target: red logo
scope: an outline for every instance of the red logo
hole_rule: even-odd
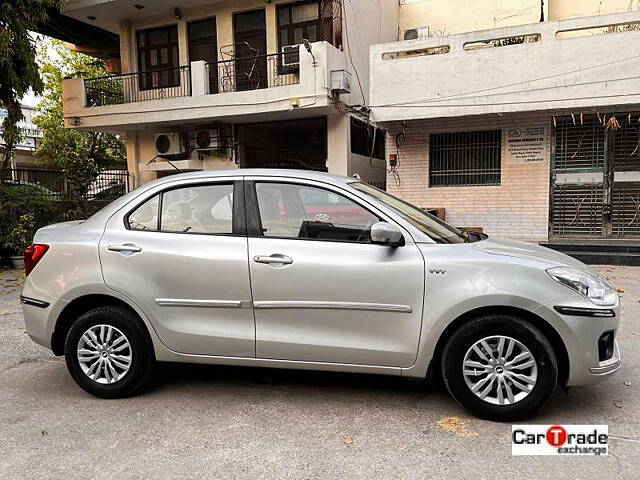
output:
[[[560,447],[566,442],[567,438],[567,432],[563,427],[558,425],[553,426],[549,427],[546,433],[546,439],[549,444],[554,447]]]

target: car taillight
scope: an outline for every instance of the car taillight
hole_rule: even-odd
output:
[[[32,244],[25,249],[24,254],[24,258],[25,276],[29,274],[48,250],[49,246],[44,244]]]

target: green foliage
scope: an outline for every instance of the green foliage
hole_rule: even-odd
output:
[[[0,105],[7,110],[7,115],[4,119],[2,125],[4,144],[2,148],[2,170],[6,169],[13,154],[16,144],[20,141],[21,133],[16,124],[23,118],[20,101],[30,88],[36,94],[42,93],[43,85],[36,61],[36,53],[35,38],[30,32],[47,19],[47,8],[57,6],[57,0],[0,0]]]
[[[18,253],[21,248],[15,248],[16,240],[16,230],[26,228],[24,221],[20,218],[26,215],[33,219],[30,236],[32,237],[36,227],[59,221],[61,217],[62,208],[43,191],[33,186],[0,185],[0,219],[0,247],[6,248]]]
[[[81,206],[86,206],[86,198],[87,189],[96,178],[100,170],[112,166],[125,163],[125,141],[118,136],[101,132],[91,132],[65,128],[62,101],[62,82],[65,77],[88,78],[106,75],[102,61],[73,51],[67,50],[59,40],[48,39],[40,46],[41,70],[44,80],[45,92],[37,108],[38,114],[33,121],[43,130],[43,137],[35,154],[38,161],[59,166],[69,185],[69,199]]]
[[[35,225],[35,216],[29,212],[20,216],[13,229],[6,237],[4,243],[6,248],[16,254],[20,254],[26,247],[30,245],[36,230]]]

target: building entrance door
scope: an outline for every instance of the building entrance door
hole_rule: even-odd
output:
[[[557,117],[554,132],[554,147],[552,153],[551,187],[550,237],[630,238],[640,238],[640,114],[616,114]]]

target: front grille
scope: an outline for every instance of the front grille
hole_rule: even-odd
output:
[[[613,330],[605,332],[601,335],[598,341],[598,345],[599,361],[604,361],[609,359],[613,357],[614,349],[614,331]]]

